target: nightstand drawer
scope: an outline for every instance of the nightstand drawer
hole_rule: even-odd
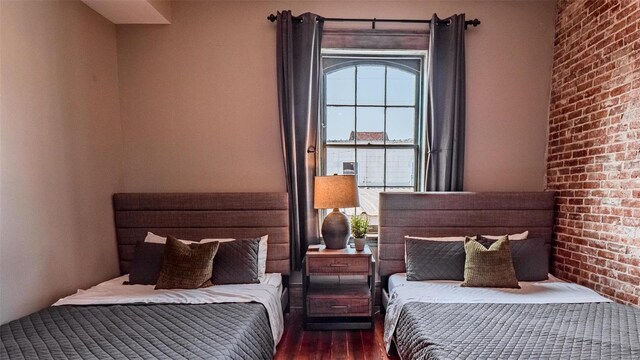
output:
[[[320,298],[308,298],[308,316],[371,316],[369,299],[357,298],[336,298],[332,299]]]
[[[309,257],[307,260],[308,268],[307,270],[309,275],[316,274],[369,274],[370,268],[370,257],[326,257],[322,258],[318,257]]]

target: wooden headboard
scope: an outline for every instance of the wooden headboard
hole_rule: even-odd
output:
[[[267,272],[277,272],[287,276],[290,272],[290,255],[288,197],[287,193],[121,193],[113,195],[113,204],[121,274],[129,273],[136,242],[144,240],[148,231],[163,236],[171,235],[183,239],[199,241],[204,238],[251,238],[268,234],[268,249]]]
[[[426,237],[459,236],[482,234],[511,234],[529,230],[529,238],[544,238],[550,248],[553,233],[554,217],[554,192],[521,192],[483,193],[461,192],[428,192],[426,193],[380,193],[380,222],[378,244],[378,256],[379,274],[383,277],[406,271],[404,255],[404,236],[409,235]]]

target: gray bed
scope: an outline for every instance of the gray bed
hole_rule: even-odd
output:
[[[64,306],[52,307],[0,326],[0,359],[128,359],[141,358],[166,359],[195,358],[218,359],[271,359],[273,354],[274,342],[266,309],[259,303],[223,303],[219,304],[186,305],[176,304],[81,306]],[[136,241],[143,241],[148,230],[162,236],[172,235],[184,239],[257,237],[269,234],[267,272],[280,272],[283,276],[284,289],[282,296],[283,308],[288,304],[287,280],[289,273],[289,229],[288,198],[286,193],[171,193],[165,194],[115,194],[113,200],[121,274],[129,273]]]
[[[640,309],[607,302],[566,304],[426,303],[422,302],[407,302],[401,310],[393,339],[401,359],[640,359]],[[383,307],[388,305],[389,295],[386,290],[387,280],[390,275],[405,272],[404,251],[404,235],[429,237],[444,236],[461,236],[473,234],[512,234],[529,230],[529,237],[542,237],[551,246],[554,221],[554,194],[549,192],[519,193],[463,193],[382,193],[380,197],[379,271],[383,282]]]

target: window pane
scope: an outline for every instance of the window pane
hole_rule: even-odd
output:
[[[415,192],[415,187],[395,187],[391,188],[387,188],[385,191],[386,192]]]
[[[359,187],[359,193],[360,207],[356,209],[358,215],[364,211],[369,215],[378,215],[379,193],[384,192],[383,188],[376,187],[372,188],[368,187]]]
[[[409,186],[413,187],[415,184],[415,151],[412,149],[387,149],[387,158],[386,169],[387,173],[386,184],[388,186]]]
[[[354,148],[334,148],[330,147],[326,149],[326,160],[325,175],[339,174],[340,175],[353,175],[356,168],[355,163],[355,152]]]
[[[412,106],[415,105],[416,81],[416,75],[405,71],[389,67],[387,71],[387,105],[408,105]]]
[[[387,108],[387,132],[388,140],[392,143],[406,143],[411,144],[415,142],[415,109],[411,107],[412,108]]]
[[[358,186],[384,186],[384,149],[364,149],[360,148],[357,152],[357,158]]]
[[[336,107],[326,106],[326,143],[346,143],[350,138],[353,143],[353,134],[355,126],[355,107]]]
[[[358,107],[357,110],[357,143],[362,144],[383,144],[385,135],[384,132],[384,108]]]
[[[384,66],[358,66],[357,79],[357,105],[384,105],[385,77]]]
[[[357,167],[355,161],[355,149],[351,147],[349,148],[334,148],[328,147],[326,150],[326,160],[325,175],[337,174],[342,175],[356,175]],[[341,210],[349,215],[354,215],[359,208],[347,208]],[[331,210],[329,210],[322,215],[325,216]],[[358,214],[363,210],[359,210]]]
[[[355,67],[349,67],[344,69],[343,69],[327,74],[326,79],[326,103],[330,105],[355,105]]]

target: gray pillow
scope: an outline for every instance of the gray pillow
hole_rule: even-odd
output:
[[[406,239],[405,243],[406,249],[406,259],[407,281],[437,280],[456,280],[460,281],[464,279],[465,253],[463,241],[434,241],[428,240]]]
[[[530,239],[510,241],[510,248],[513,265],[515,270],[516,276],[519,281],[540,281],[547,280],[549,271],[549,251],[544,239],[540,238],[530,238]],[[478,235],[479,242],[488,248],[497,240],[488,239]]]
[[[212,281],[213,285],[259,283],[258,256],[260,238],[229,241],[220,243],[213,261],[213,274]],[[162,268],[165,244],[142,242],[137,242],[129,280],[124,284],[129,285],[139,284],[144,285],[155,285]]]
[[[150,243],[140,241],[136,243],[133,262],[129,276],[129,281],[124,283],[127,285],[133,285],[137,284],[142,285],[155,285],[158,279],[163,264],[164,244]]]
[[[232,284],[244,284],[259,283],[259,277],[258,258],[260,237],[255,239],[245,239],[226,242],[221,242],[216,255],[213,261],[213,270],[212,283],[215,285]]]

